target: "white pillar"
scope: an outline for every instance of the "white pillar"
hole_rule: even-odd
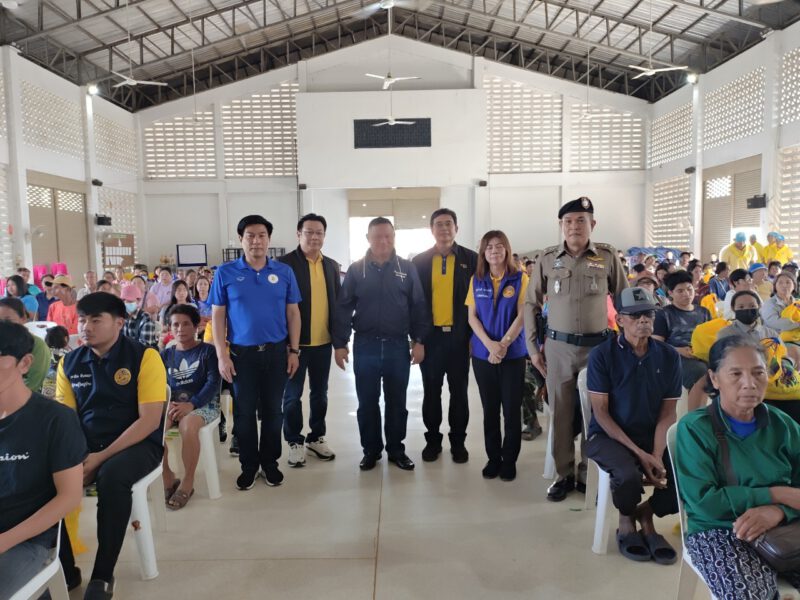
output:
[[[216,100],[213,105],[213,117],[215,137],[216,161],[216,176],[219,183],[218,202],[219,230],[220,249],[227,248],[229,240],[228,205],[227,187],[225,179],[225,164],[224,135],[222,129],[222,103]],[[220,264],[222,261],[222,255],[215,257],[209,257],[210,264]]]
[[[762,234],[779,229],[780,202],[779,198],[780,190],[780,136],[779,103],[782,49],[780,43],[782,36],[772,34],[762,42],[768,50],[769,58],[764,62],[765,72],[765,91],[764,128],[767,138],[762,155],[760,192],[766,194],[767,200],[767,207],[760,210],[760,223]],[[766,245],[766,240],[762,237],[760,241]]]
[[[144,144],[144,128],[139,115],[135,115],[135,122],[137,145],[137,200],[136,204],[137,208],[136,214],[137,222],[137,240],[136,245],[138,250],[138,254],[136,258],[137,262],[145,263],[151,271],[157,265],[157,257],[150,255],[149,238],[147,228],[147,216],[146,197],[144,189],[144,181],[147,174],[146,168]]]
[[[32,246],[30,236],[30,217],[27,202],[27,178],[24,160],[24,152],[22,95],[21,91],[22,85],[21,71],[19,61],[23,60],[18,55],[18,50],[10,46],[4,46],[0,49],[2,55],[5,90],[7,130],[9,154],[9,162],[7,176],[9,214],[13,232],[11,236],[15,267],[25,266],[32,269],[33,265]]]
[[[701,256],[702,250],[703,204],[703,145],[702,141],[703,129],[703,78],[701,75],[698,83],[693,85],[692,94],[692,151],[695,158],[695,171],[690,180],[690,218],[692,225],[691,247],[689,250],[694,252],[695,256]]]
[[[81,86],[79,90],[79,98],[83,115],[84,143],[85,190],[86,204],[86,221],[87,241],[89,253],[89,268],[95,270],[99,278],[104,267],[103,262],[101,242],[100,237],[101,231],[96,224],[95,215],[99,213],[99,188],[91,183],[97,171],[96,148],[94,132],[94,97],[89,94],[87,86]],[[77,275],[73,273],[73,278]]]

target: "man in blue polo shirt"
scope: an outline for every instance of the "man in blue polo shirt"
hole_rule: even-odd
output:
[[[619,296],[617,321],[622,332],[597,346],[590,353],[588,365],[588,388],[593,414],[587,435],[586,454],[610,475],[613,501],[620,514],[617,541],[621,553],[631,560],[673,564],[677,558],[675,551],[664,538],[655,531],[653,517],[674,514],[678,511],[676,491],[666,444],[666,432],[676,419],[676,403],[681,394],[681,377],[680,358],[676,350],[667,344],[652,338],[657,303],[643,287],[624,289]],[[642,476],[656,488],[650,500],[642,502]],[[641,531],[637,531],[637,521],[641,526]]]
[[[301,320],[298,304],[302,298],[293,271],[289,266],[267,257],[273,225],[260,215],[250,215],[241,219],[236,229],[244,252],[242,257],[219,267],[214,278],[209,299],[212,305],[212,332],[222,378],[233,383],[234,398],[234,426],[240,449],[239,455],[242,472],[236,482],[240,491],[253,488],[260,467],[269,486],[282,484],[283,475],[277,467],[281,453],[282,397],[286,381],[298,370]],[[261,432],[259,441],[256,418],[258,408],[261,416]],[[230,343],[230,354],[225,342]]]

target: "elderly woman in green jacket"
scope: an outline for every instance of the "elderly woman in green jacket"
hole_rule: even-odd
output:
[[[800,519],[800,426],[784,413],[763,403],[768,377],[763,351],[755,341],[738,336],[719,339],[711,348],[708,374],[712,404],[687,415],[678,424],[675,458],[676,474],[688,521],[688,532],[685,542],[686,550],[715,597],[733,600],[773,600],[778,594],[776,573],[749,544],[762,534],[779,525]],[[712,423],[715,416],[721,425],[729,448],[730,462],[738,479],[738,485],[729,485]],[[781,574],[800,591],[800,571]]]

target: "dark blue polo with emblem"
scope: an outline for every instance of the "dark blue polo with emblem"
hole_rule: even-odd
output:
[[[642,357],[637,356],[622,334],[611,337],[591,350],[588,361],[587,384],[589,391],[609,395],[609,413],[616,423],[636,445],[647,451],[652,451],[655,431],[663,401],[667,399],[678,399],[681,395],[681,379],[680,356],[674,348],[663,342],[649,338],[647,353]],[[604,431],[593,415],[588,432],[589,437]]]
[[[265,267],[257,271],[242,258],[222,265],[218,268],[214,277],[209,299],[212,305],[225,307],[227,319],[227,339],[232,344],[248,346],[282,342],[288,338],[288,329],[286,317],[286,304],[298,304],[302,297],[294,274],[290,266],[269,258]]]

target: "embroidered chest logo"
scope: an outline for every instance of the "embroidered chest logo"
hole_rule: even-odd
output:
[[[279,277],[275,274],[270,274],[267,278],[270,283],[274,284],[278,283],[279,279]]]
[[[12,462],[28,460],[30,458],[30,454],[27,452],[23,454],[11,454],[7,453],[3,454],[0,454],[0,462]]]
[[[235,278],[239,282],[241,282],[245,280],[245,277],[241,276]]]
[[[510,286],[507,286],[503,289],[502,294],[504,298],[511,298],[515,295],[515,290],[513,286],[509,285]]]
[[[114,379],[115,383],[122,386],[126,385],[130,382],[132,377],[131,373],[128,369],[122,368],[116,371],[114,375]]]
[[[394,273],[395,276],[400,278],[402,282],[403,281],[404,281],[407,276],[407,274],[401,271],[399,271],[395,270]]]

